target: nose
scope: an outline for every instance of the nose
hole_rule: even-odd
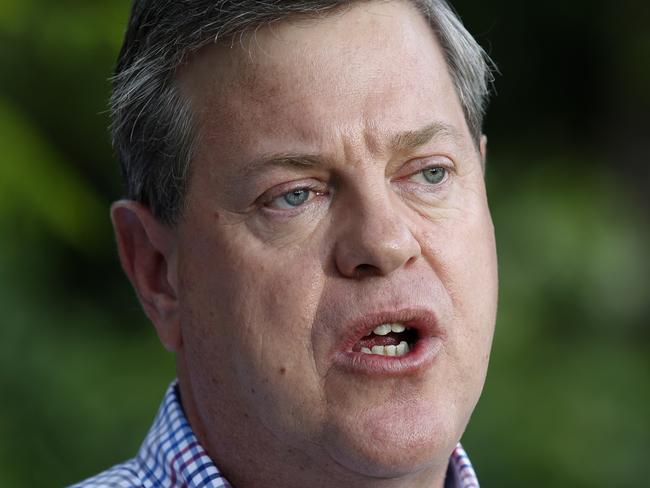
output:
[[[338,271],[344,276],[352,278],[361,278],[371,276],[386,276],[399,268],[415,261],[421,254],[420,244],[408,226],[401,203],[395,195],[381,192],[365,198],[359,198],[342,209],[342,217],[335,249],[335,258]]]

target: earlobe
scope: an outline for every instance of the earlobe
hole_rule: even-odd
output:
[[[153,324],[162,343],[169,351],[177,351],[182,345],[177,294],[176,263],[176,248],[174,235],[171,228],[154,217],[147,206],[128,200],[120,200],[111,206],[111,217],[116,237],[121,264],[133,286],[146,314]]]

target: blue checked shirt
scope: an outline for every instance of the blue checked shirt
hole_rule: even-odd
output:
[[[193,432],[181,406],[177,383],[175,380],[168,388],[156,418],[136,457],[124,463],[117,465],[94,477],[72,486],[75,488],[133,488],[137,487],[196,488],[231,488],[230,484],[211,460],[199,443]],[[459,444],[451,455],[445,484],[445,488],[479,488],[479,484],[471,464],[464,450]]]

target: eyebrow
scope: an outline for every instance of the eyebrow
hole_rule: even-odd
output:
[[[391,137],[388,147],[392,152],[405,152],[416,149],[437,138],[450,138],[457,141],[461,137],[459,131],[451,125],[439,122],[433,122],[420,129],[403,131],[395,134]],[[281,168],[304,169],[317,167],[322,165],[325,158],[317,154],[285,153],[275,153],[263,155],[246,163],[244,171],[244,176],[250,176],[257,171],[263,168],[277,167]]]
[[[312,168],[321,165],[323,161],[323,157],[316,155],[292,153],[276,153],[274,154],[268,154],[254,159],[246,164],[244,172],[246,177],[250,176],[258,170],[264,168],[274,167],[300,169]]]
[[[404,152],[418,148],[424,145],[434,139],[439,139],[449,138],[456,141],[460,139],[460,133],[455,127],[441,122],[434,122],[420,129],[401,132],[393,136],[390,145],[392,152]]]

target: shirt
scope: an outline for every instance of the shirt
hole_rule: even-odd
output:
[[[233,488],[209,457],[196,438],[182,408],[177,381],[174,381],[168,388],[153,424],[136,457],[113,467],[83,482],[76,484],[71,488],[133,488],[137,487],[196,488]],[[445,483],[445,488],[479,488],[479,484],[470,460],[459,443],[451,455]]]

